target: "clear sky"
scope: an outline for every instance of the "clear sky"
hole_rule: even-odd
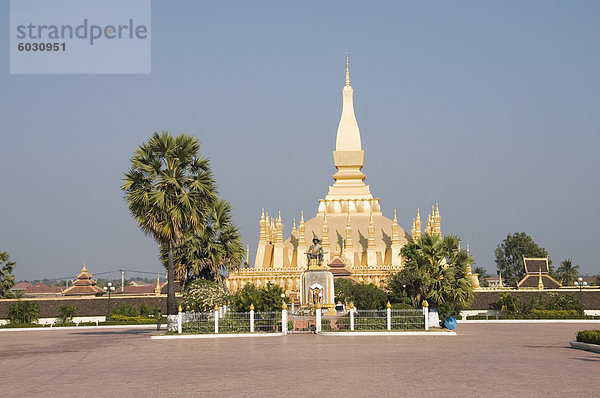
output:
[[[600,273],[596,250],[600,236],[598,157],[600,115],[600,1],[543,1],[375,2],[352,1],[278,2],[252,1],[242,2],[152,1],[152,73],[148,75],[9,75],[8,27],[0,44],[0,171],[0,250],[8,251],[17,264],[17,280],[75,275],[85,260],[89,270],[96,273],[123,268],[152,271],[161,270],[156,242],[141,233],[129,214],[119,187],[133,150],[155,131],[195,134],[202,140],[201,152],[210,158],[220,193],[233,204],[235,220],[254,258],[258,236],[258,218],[263,207],[273,215],[280,210],[288,235],[293,217],[316,214],[318,199],[325,197],[335,171],[332,155],[341,108],[345,52],[349,51],[356,113],[365,152],[365,170],[372,194],[381,198],[384,215],[391,217],[397,207],[400,226],[409,231],[418,206],[423,218],[432,204],[439,201],[443,233],[456,233],[469,245],[477,263],[495,274],[494,249],[510,233],[525,231],[547,250],[555,265],[569,256],[588,274]],[[8,25],[9,1],[0,4],[2,20]]]

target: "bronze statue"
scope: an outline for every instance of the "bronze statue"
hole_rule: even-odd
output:
[[[323,261],[323,249],[321,245],[321,241],[316,237],[312,239],[313,243],[309,248],[307,254],[307,262],[310,267],[311,261],[311,260],[315,259],[317,263],[318,266],[321,266]]]

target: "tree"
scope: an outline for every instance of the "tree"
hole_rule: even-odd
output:
[[[10,260],[8,252],[0,252],[0,298],[5,298],[8,294],[10,288],[14,286],[14,277],[12,273],[16,264],[15,262]]]
[[[198,138],[182,134],[174,137],[165,132],[153,134],[149,141],[139,146],[132,157],[130,170],[124,174],[122,188],[131,213],[144,233],[152,236],[159,244],[167,246],[167,278],[168,282],[167,313],[172,315],[177,312],[175,299],[173,250],[187,239],[201,231],[215,202],[215,186],[208,159],[197,154],[200,146]]]
[[[457,236],[449,235],[443,237],[425,234],[414,242],[409,243],[402,248],[401,254],[405,261],[405,268],[393,279],[393,283],[401,283],[411,299],[413,305],[416,309],[421,306],[423,300],[427,299],[432,307],[437,307],[442,318],[451,315],[455,315],[473,299],[473,289],[468,272],[468,266],[474,261],[468,253],[459,249],[460,240]]]
[[[8,307],[7,315],[10,321],[10,323],[17,324],[33,323],[37,321],[40,313],[39,306],[38,302],[34,301],[29,301],[19,300]]]
[[[60,306],[58,311],[59,313],[59,318],[61,323],[68,323],[72,321],[72,319],[75,315],[76,310],[76,306],[64,304]]]
[[[559,266],[557,270],[557,275],[559,280],[563,285],[568,286],[573,286],[576,279],[579,275],[578,270],[581,266],[572,264],[572,259],[569,258],[562,261]]]
[[[386,292],[378,288],[373,284],[356,284],[351,287],[349,300],[354,303],[355,307],[359,310],[376,310],[385,308],[386,304],[388,301],[388,296]]]
[[[489,281],[488,283],[487,278],[491,276],[487,272],[483,267],[476,267],[473,271],[473,273],[478,275],[478,277],[479,283],[481,287],[488,287],[489,285]]]
[[[400,279],[400,273],[392,275],[388,281],[386,287],[388,294],[388,299],[392,305],[397,304],[411,304],[411,300],[408,294],[406,288],[406,284]]]
[[[290,298],[286,296],[284,290],[281,286],[268,282],[265,288],[257,288],[254,284],[248,283],[239,291],[233,294],[231,305],[233,311],[240,312],[248,312],[251,304],[252,304],[257,312],[264,312],[281,311],[283,301],[290,303]]]
[[[183,305],[195,311],[209,311],[214,309],[215,305],[221,306],[227,303],[230,295],[225,287],[222,283],[202,279],[198,279],[185,286]]]
[[[208,215],[207,220],[199,232],[174,249],[175,273],[184,285],[198,278],[222,282],[225,274],[238,269],[245,253],[239,231],[232,221],[231,212],[231,205],[222,198],[215,202]],[[168,258],[168,246],[162,244],[161,251],[162,262],[167,264]]]
[[[530,236],[523,232],[519,232],[512,235],[510,234],[499,244],[495,251],[495,259],[498,271],[502,273],[503,282],[508,285],[515,286],[519,280],[524,276],[524,268],[523,257],[530,257],[543,258],[548,257],[548,252],[543,248],[537,245]],[[548,264],[551,265],[551,260]]]
[[[348,279],[340,278],[334,280],[334,290],[336,302],[340,301],[345,304],[349,303],[351,301],[350,298],[351,296],[350,291],[354,283]]]

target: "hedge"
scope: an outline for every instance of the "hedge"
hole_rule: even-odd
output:
[[[594,330],[583,330],[578,332],[576,337],[576,341],[584,343],[595,344],[600,345],[600,330],[596,329]]]

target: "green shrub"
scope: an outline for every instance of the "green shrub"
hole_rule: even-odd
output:
[[[276,284],[268,283],[265,288],[258,288],[254,285],[249,283],[233,295],[231,301],[231,307],[234,312],[248,312],[251,304],[254,306],[256,312],[264,312],[281,311],[282,307],[282,300],[289,304],[290,298],[286,296],[283,288]],[[285,298],[280,297],[283,293]]]
[[[34,301],[26,301],[18,300],[18,301],[9,306],[7,314],[11,324],[29,324],[37,322],[40,313],[39,306],[38,302]]]
[[[414,309],[414,307],[410,304],[404,303],[400,303],[396,302],[391,304],[391,309]]]
[[[450,302],[445,302],[438,305],[438,312],[440,320],[444,320],[450,316],[458,318],[462,308],[460,304],[451,300]]]
[[[60,306],[58,311],[59,313],[59,317],[60,323],[70,323],[75,314],[77,308],[73,305],[69,305],[65,304]]]
[[[576,341],[584,343],[592,344],[596,344],[600,345],[600,330],[596,329],[594,330],[583,330],[578,332],[576,337]]]
[[[32,328],[45,327],[49,327],[49,325],[43,325],[35,323],[9,323],[4,325],[0,325],[0,328]]]
[[[579,300],[573,296],[568,294],[564,294],[552,293],[550,296],[550,300],[548,306],[547,304],[547,309],[552,310],[580,310],[581,305]]]
[[[181,304],[183,308],[189,306],[191,310],[202,312],[212,310],[216,305],[221,306],[227,303],[229,296],[225,286],[221,283],[203,279],[198,279],[187,285],[183,293],[184,299]]]
[[[125,325],[146,324],[154,324],[158,321],[153,318],[149,318],[138,316],[130,316],[117,314],[111,316],[111,320],[109,322],[105,322],[102,324],[119,325]]]
[[[147,317],[152,314],[149,304],[146,302],[142,302],[140,306],[140,308],[139,315],[143,317]]]
[[[137,310],[132,306],[127,304],[123,301],[120,306],[115,308],[111,311],[113,315],[122,315],[130,317],[137,317],[139,314]]]
[[[528,319],[577,319],[581,317],[578,311],[574,310],[542,310],[533,308],[530,312],[526,317]]]

